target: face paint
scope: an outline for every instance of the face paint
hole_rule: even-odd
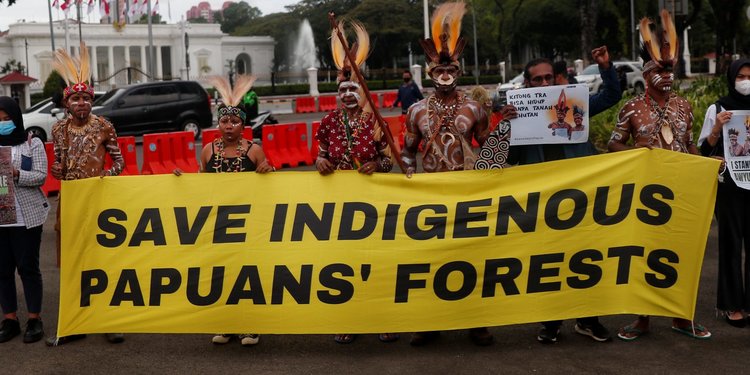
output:
[[[358,106],[361,99],[361,97],[358,91],[360,87],[357,83],[349,81],[340,83],[338,90],[341,101],[344,106],[348,108],[354,108]]]
[[[671,91],[672,87],[672,83],[674,79],[674,74],[670,72],[670,73],[666,74],[658,72],[654,72],[650,80],[654,88],[658,90],[667,92]]]

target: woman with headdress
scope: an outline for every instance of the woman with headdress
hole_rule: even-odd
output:
[[[204,146],[201,153],[201,171],[207,173],[223,173],[246,172],[267,173],[275,170],[268,162],[261,147],[252,141],[243,138],[244,126],[247,114],[244,108],[239,104],[245,94],[252,86],[255,80],[253,76],[240,75],[236,77],[236,83],[233,89],[224,77],[215,76],[210,77],[209,81],[219,93],[223,99],[223,104],[218,109],[218,127],[221,136],[212,142]],[[227,334],[217,334],[212,339],[213,344],[227,344],[233,337],[238,336],[242,346],[256,345],[259,341],[259,334],[246,333],[237,335]]]
[[[319,150],[315,165],[320,174],[327,175],[337,170],[356,170],[360,173],[370,175],[375,172],[390,172],[392,165],[387,143],[380,129],[376,125],[373,113],[363,108],[361,85],[351,75],[351,64],[346,58],[346,50],[350,46],[342,44],[335,34],[331,34],[333,59],[338,69],[338,90],[341,107],[334,110],[323,118],[315,136],[319,145]],[[355,22],[351,24],[357,36],[357,42],[351,47],[357,66],[364,63],[369,52],[369,37],[363,25]],[[338,343],[345,344],[354,341],[356,334],[336,334],[333,339]],[[384,342],[392,342],[399,338],[399,334],[381,333],[378,338]],[[343,25],[339,24],[339,29],[343,30]]]
[[[750,110],[750,59],[743,58],[733,62],[727,72],[728,95],[721,98],[707,110],[698,143],[702,155],[719,158],[722,162],[716,199],[715,212],[719,227],[718,239],[719,245],[718,281],[716,308],[721,312],[728,324],[740,328],[747,326],[746,314],[750,313],[750,254],[746,251],[750,237],[750,191],[737,186],[726,169],[724,159],[723,128],[731,119],[735,110]],[[739,132],[734,128],[730,128],[728,132],[730,139],[736,138]],[[729,152],[736,153],[735,147],[743,148],[739,144],[735,146],[730,143]]]
[[[40,340],[43,336],[43,327],[40,315],[42,304],[43,285],[39,264],[39,255],[43,224],[47,217],[49,205],[41,188],[47,176],[47,160],[43,143],[37,138],[26,138],[21,110],[14,99],[4,96],[0,100],[0,146],[11,146],[10,170],[12,174],[14,193],[15,218],[14,223],[0,226],[0,306],[5,317],[0,324],[0,343],[8,341],[21,333],[20,325],[17,315],[17,300],[15,274],[17,270],[23,285],[28,317],[23,339],[23,343],[32,343]]]

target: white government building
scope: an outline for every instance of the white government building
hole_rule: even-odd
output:
[[[230,36],[221,32],[219,24],[153,24],[152,29],[152,38],[155,51],[155,65],[152,76],[157,80],[191,79],[198,80],[209,75],[228,75],[231,65],[235,73],[254,74],[260,85],[270,83],[274,56],[274,39],[269,36],[252,36],[242,37]],[[148,73],[149,41],[147,24],[128,24],[118,30],[113,24],[91,24],[81,23],[81,33],[90,53],[92,73],[97,91],[104,91],[127,84],[130,71],[130,83],[143,82],[148,79],[141,72]],[[30,93],[40,92],[52,69],[53,56],[49,23],[26,22],[13,24],[5,31],[0,31],[0,66],[13,59],[27,67],[26,75],[37,80],[29,85],[27,90],[23,90],[23,85],[3,83],[0,89],[0,94],[19,97],[22,107],[28,107]],[[74,19],[53,22],[55,48],[65,48],[66,42],[70,50],[77,55],[79,43],[79,25]],[[187,33],[188,40],[187,55],[184,40]],[[186,54],[189,59],[189,71],[186,67]]]

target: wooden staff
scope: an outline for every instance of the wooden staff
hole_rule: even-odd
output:
[[[332,28],[336,33],[336,35],[344,47],[346,60],[349,61],[353,72],[356,76],[360,83],[366,98],[371,107],[376,118],[377,123],[386,138],[386,141],[394,157],[403,173],[406,173],[406,167],[401,158],[395,143],[390,129],[379,112],[372,99],[370,92],[358,66],[355,61],[355,58],[348,46],[348,44],[337,24],[335,18],[336,17],[334,12],[329,12],[328,16]]]

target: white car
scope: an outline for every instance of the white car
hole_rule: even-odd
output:
[[[25,111],[22,116],[26,133],[39,138],[44,142],[51,139],[51,128],[56,122],[64,117],[64,110],[61,108],[56,108],[50,97],[38,103]]]
[[[636,95],[645,92],[645,82],[640,62],[626,61],[613,61],[615,69],[623,70],[627,79],[627,90],[632,90]],[[598,93],[602,88],[602,81],[598,66],[597,64],[592,64],[588,66],[575,77],[578,82],[587,84],[589,87],[589,93],[592,94]]]
[[[57,121],[64,118],[66,111],[62,108],[56,108],[51,98],[47,98],[24,111],[22,115],[26,133],[38,138],[44,142],[51,140],[51,128]],[[95,94],[95,99],[104,94],[105,92],[96,91]]]

